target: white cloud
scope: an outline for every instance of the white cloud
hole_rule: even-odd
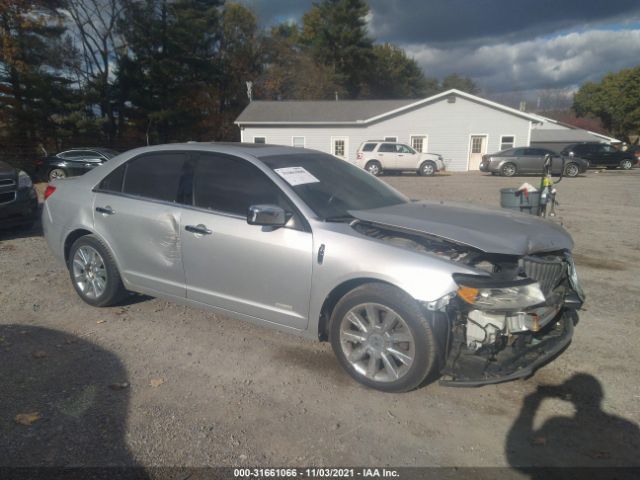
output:
[[[627,30],[594,30],[570,33],[550,38],[543,38],[513,43],[502,43],[474,48],[433,48],[418,44],[403,45],[408,52],[423,68],[427,76],[442,77],[453,72],[472,77],[486,92],[561,88],[579,85],[587,81],[598,81],[608,72],[638,65],[640,61],[640,29]]]

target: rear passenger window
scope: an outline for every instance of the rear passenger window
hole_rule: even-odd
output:
[[[395,153],[396,151],[395,144],[388,144],[387,143],[380,145],[380,146],[378,150],[380,152],[390,152]]]
[[[376,145],[375,143],[366,143],[362,149],[364,152],[368,152],[373,151]]]
[[[183,153],[159,153],[143,155],[128,162],[122,191],[127,194],[139,196],[151,199],[173,202],[183,202],[185,198],[185,192],[191,188],[183,179],[183,173],[187,174],[191,164],[187,162],[188,156]],[[186,179],[191,175],[185,175]]]
[[[121,192],[123,183],[126,164],[123,164],[117,168],[104,178],[99,184],[98,189],[102,191],[115,192]]]
[[[293,209],[280,189],[262,172],[256,167],[245,160],[221,155],[201,154],[198,159],[194,175],[194,194],[195,206],[216,211],[232,214],[246,216],[248,209],[251,205],[266,204],[278,205],[291,213]]]

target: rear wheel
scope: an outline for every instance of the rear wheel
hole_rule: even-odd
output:
[[[501,175],[506,177],[510,177],[514,176],[517,172],[517,169],[514,163],[505,163],[501,168]]]
[[[71,247],[69,254],[68,267],[72,283],[76,291],[83,301],[93,306],[102,307],[113,305],[123,298],[126,293],[113,257],[105,245],[95,235],[85,235],[76,240]]]
[[[577,164],[573,163],[568,163],[565,167],[564,175],[568,177],[576,177],[579,173],[579,168]]]
[[[64,169],[60,168],[54,168],[49,171],[48,176],[48,180],[51,181],[60,178],[65,178],[67,177],[67,173]]]
[[[423,176],[433,176],[436,172],[437,168],[434,162],[430,161],[424,161],[426,162],[422,163],[419,169],[419,174]]]
[[[377,161],[370,161],[366,164],[365,168],[368,172],[375,176],[379,176],[382,172],[382,168],[380,163]]]
[[[386,284],[371,283],[356,288],[343,297],[336,306],[332,315],[329,335],[333,350],[342,366],[355,380],[369,387],[388,392],[402,392],[411,390],[420,385],[436,366],[437,346],[431,325],[425,317],[414,299],[401,290]]]
[[[633,164],[633,162],[629,159],[625,159],[620,163],[620,167],[625,170],[628,170],[632,168]]]

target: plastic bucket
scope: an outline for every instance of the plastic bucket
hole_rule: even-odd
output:
[[[540,191],[526,193],[523,191],[519,191],[514,188],[504,188],[500,190],[500,203],[501,207],[535,215],[537,215],[540,202]]]

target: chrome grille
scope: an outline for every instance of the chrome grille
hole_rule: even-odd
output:
[[[0,187],[11,187],[15,186],[15,181],[12,179],[0,179]]]
[[[562,281],[566,274],[566,263],[559,257],[538,257],[529,256],[521,258],[519,262],[520,266],[528,277],[538,282],[544,294],[547,295]]]
[[[16,193],[17,192],[13,191],[12,192],[0,193],[0,204],[2,204],[9,203],[14,201],[16,197]]]

